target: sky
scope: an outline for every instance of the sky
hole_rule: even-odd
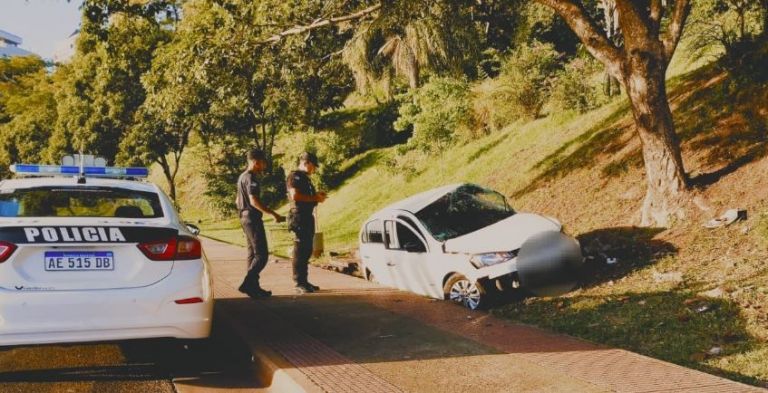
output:
[[[73,0],[69,3],[65,0],[0,0],[0,30],[4,30],[23,39],[21,48],[35,53],[47,59],[51,59],[58,43],[65,40],[79,27],[80,19],[79,7],[83,0]]]

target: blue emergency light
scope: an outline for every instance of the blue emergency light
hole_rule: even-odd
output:
[[[77,176],[81,174],[87,177],[121,178],[125,177],[142,178],[148,177],[149,173],[148,168],[142,167],[106,167],[84,166],[85,167],[58,165],[20,164],[14,164],[9,168],[14,174],[25,176],[53,176],[62,175]]]

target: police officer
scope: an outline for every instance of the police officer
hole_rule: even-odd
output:
[[[316,291],[320,288],[308,282],[308,263],[313,250],[313,243],[315,231],[315,222],[313,211],[317,204],[326,200],[326,194],[322,192],[317,192],[309,177],[319,166],[317,158],[313,153],[305,152],[299,156],[298,169],[289,174],[286,182],[291,209],[289,215],[289,229],[294,233],[293,268],[293,277],[296,287],[296,291],[300,294]]]
[[[262,150],[255,148],[248,152],[247,158],[248,164],[246,171],[239,176],[237,187],[237,198],[236,202],[242,227],[244,231],[247,243],[248,255],[247,263],[248,271],[238,290],[252,298],[267,297],[271,296],[271,292],[261,288],[259,281],[259,275],[266,265],[269,255],[267,240],[262,218],[263,214],[269,214],[278,222],[283,222],[285,218],[264,205],[260,200],[260,185],[256,175],[263,173],[267,166],[266,156]]]

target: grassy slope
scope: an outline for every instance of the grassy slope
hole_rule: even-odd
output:
[[[533,298],[499,307],[493,313],[635,351],[752,383],[768,380],[768,267],[768,206],[764,190],[768,189],[768,121],[768,88],[757,86],[726,95],[727,79],[708,66],[695,72],[671,79],[669,89],[687,168],[699,185],[696,198],[712,209],[706,212],[691,206],[689,219],[669,229],[634,227],[645,188],[638,141],[632,131],[631,115],[623,99],[585,115],[561,114],[521,125],[511,125],[502,132],[468,142],[428,159],[406,174],[391,169],[389,161],[394,149],[373,150],[347,162],[352,176],[319,208],[320,226],[326,237],[326,251],[353,250],[359,225],[371,213],[393,201],[442,184],[465,181],[487,185],[508,195],[516,209],[545,213],[560,218],[569,232],[579,236],[591,259],[581,288],[562,298]],[[242,235],[236,220],[222,220],[204,206],[194,174],[196,159],[183,168],[182,200],[195,199],[183,205],[185,215],[202,221],[206,235],[242,244]],[[700,224],[729,207],[748,208],[750,220],[723,229],[705,230]],[[288,244],[282,225],[268,225],[273,229],[270,239],[274,251],[283,254]],[[619,264],[608,266],[600,262],[606,256],[619,257]],[[713,288],[723,294],[713,298],[698,294]],[[713,347],[723,348],[720,355],[706,354]],[[691,67],[677,64],[678,71]]]

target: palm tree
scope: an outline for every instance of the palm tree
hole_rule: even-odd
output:
[[[388,24],[388,14],[382,12],[373,20],[360,25],[352,39],[348,41],[342,53],[343,59],[352,71],[359,91],[366,92],[373,83],[382,82],[388,86],[394,75],[403,77],[412,89],[420,86],[422,79],[422,73],[428,70],[439,73],[445,72],[460,73],[465,60],[474,54],[465,46],[470,42],[478,42],[466,39],[468,34],[475,34],[474,26],[469,20],[458,24],[455,19],[465,17],[445,7],[434,7],[403,24]]]

